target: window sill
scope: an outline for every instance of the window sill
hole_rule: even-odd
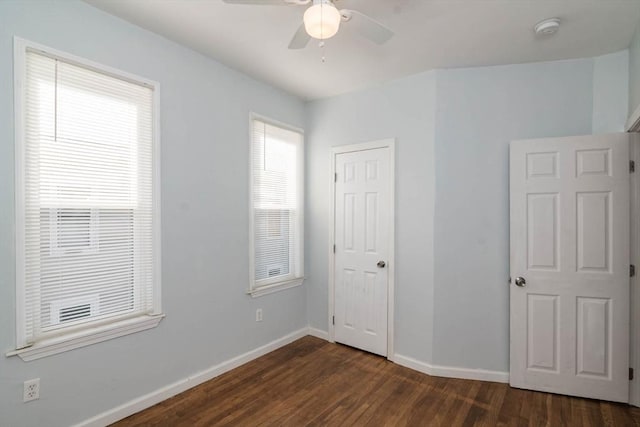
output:
[[[292,288],[302,285],[304,277],[288,280],[290,281],[276,283],[249,290],[247,294],[254,298],[259,297]]]
[[[29,347],[9,352],[5,355],[8,357],[18,355],[23,361],[30,361],[108,340],[122,336],[138,332],[156,327],[165,315],[161,314],[159,315],[147,315],[130,319],[122,320],[108,325],[104,325],[91,328],[62,336],[54,337],[43,340]]]

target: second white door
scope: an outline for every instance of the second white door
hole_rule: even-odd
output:
[[[335,203],[334,314],[334,331],[335,341],[381,355],[387,356],[388,285],[389,279],[389,246],[391,222],[390,208],[392,178],[390,174],[390,147],[335,154]]]
[[[512,142],[510,153],[511,241],[511,272],[513,281],[510,294],[511,363],[510,384],[515,387],[608,400],[626,402],[628,398],[629,284],[629,146],[627,133],[604,135],[544,139]]]

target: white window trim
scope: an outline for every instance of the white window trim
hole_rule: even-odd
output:
[[[15,246],[16,305],[15,309],[16,331],[16,350],[6,353],[6,357],[17,355],[25,361],[29,361],[148,329],[156,327],[163,318],[161,303],[161,207],[160,168],[161,164],[160,139],[160,86],[157,82],[39,44],[14,36],[14,76],[15,160]],[[70,329],[58,336],[48,338],[31,345],[19,341],[20,337],[25,337],[24,310],[24,294],[25,288],[24,265],[24,216],[25,200],[24,196],[25,180],[24,109],[24,83],[26,68],[26,50],[36,51],[50,57],[55,58],[122,79],[149,87],[154,90],[153,101],[153,189],[154,217],[153,230],[154,270],[153,309],[151,313],[127,319],[87,327],[77,330]]]
[[[156,327],[164,317],[163,313],[158,315],[145,315],[110,323],[106,325],[96,326],[73,332],[68,332],[63,335],[52,337],[42,340],[31,346],[6,353],[6,357],[18,355],[23,361],[30,361],[108,340],[138,332]]]
[[[302,285],[304,278],[304,194],[304,177],[305,151],[304,130],[255,113],[251,111],[249,119],[249,231],[249,288],[246,293],[254,298],[270,294]],[[260,281],[262,286],[256,286],[255,273],[255,226],[253,190],[253,167],[252,163],[253,155],[253,124],[254,120],[259,120],[268,124],[302,134],[301,153],[300,151],[301,160],[300,165],[301,169],[299,175],[300,179],[299,194],[299,221],[300,262],[300,277],[293,277],[293,275],[288,275],[283,278],[273,279],[272,283],[267,279]]]

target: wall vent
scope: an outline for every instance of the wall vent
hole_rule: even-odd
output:
[[[91,296],[64,299],[66,300],[58,300],[51,303],[51,325],[55,325],[59,324],[96,316],[99,312],[99,295],[89,295]]]
[[[267,271],[268,277],[273,277],[277,276],[282,275],[283,267],[282,265],[270,265],[267,267]]]

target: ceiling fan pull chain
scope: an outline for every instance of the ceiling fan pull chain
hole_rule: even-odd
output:
[[[320,3],[321,12],[320,15],[320,40],[319,45],[321,52],[321,63],[325,63],[326,60],[325,55],[325,49],[324,51],[325,46],[323,30],[324,30],[324,15],[323,10],[324,4]]]

